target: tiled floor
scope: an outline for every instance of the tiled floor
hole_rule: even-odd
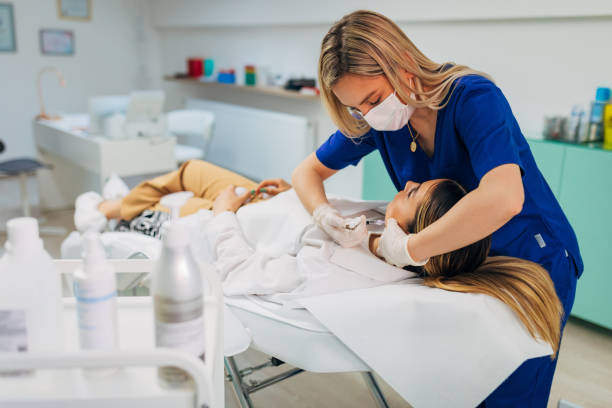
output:
[[[561,348],[558,365],[550,398],[549,407],[556,407],[560,398],[585,408],[612,407],[612,331],[600,328],[571,317],[566,328]],[[360,375],[355,373],[339,374],[323,374],[303,373],[253,394],[252,398],[256,407],[302,407],[307,408],[376,407]],[[45,225],[65,227],[68,232],[73,229],[71,209],[41,214],[47,219]],[[243,367],[263,362],[266,357],[260,353],[250,350],[237,357],[239,365]],[[383,391],[391,407],[410,407],[407,403],[381,380]],[[58,257],[63,236],[43,236],[45,247],[52,256]],[[226,383],[226,407],[238,407],[231,386]],[[252,377],[256,379],[280,372],[288,367],[266,368]],[[0,210],[0,230],[8,218],[19,215],[17,210]],[[4,243],[6,235],[0,231],[0,244]]]

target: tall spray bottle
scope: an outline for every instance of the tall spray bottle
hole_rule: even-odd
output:
[[[11,219],[7,224],[8,239],[5,245],[6,252],[0,260],[0,352],[59,352],[62,348],[63,328],[62,319],[61,278],[51,258],[44,248],[39,235],[37,219],[27,217]],[[18,371],[0,372],[0,375],[17,375],[25,373]]]
[[[82,237],[83,253],[83,267],[74,272],[74,291],[77,302],[78,325],[80,345],[82,349],[91,350],[103,350],[110,351],[118,348],[117,311],[116,299],[117,289],[115,273],[111,265],[106,262],[104,248],[98,232],[89,232]],[[101,375],[113,372],[115,369],[89,369],[87,374]]]
[[[189,228],[178,220],[180,209],[189,198],[194,195],[190,192],[181,192],[166,196],[161,200],[161,204],[171,209],[171,219],[163,227],[162,237],[163,243],[162,253],[154,268],[152,279],[152,293],[154,308],[156,346],[179,349],[203,359],[204,355],[203,287],[201,274],[198,265],[191,252]],[[188,384],[190,380],[189,374],[177,367],[160,367],[158,371],[159,376],[163,383],[172,386],[180,386]]]

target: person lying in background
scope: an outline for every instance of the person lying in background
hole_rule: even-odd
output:
[[[181,216],[188,216],[202,209],[211,210],[214,215],[206,224],[204,233],[209,243],[216,269],[223,281],[224,291],[227,295],[267,295],[269,300],[285,303],[300,297],[326,293],[340,287],[344,290],[368,287],[399,281],[416,275],[403,269],[393,267],[383,262],[380,235],[366,232],[351,254],[363,261],[363,268],[348,267],[330,260],[340,247],[329,235],[312,223],[289,184],[280,179],[268,180],[258,184],[234,173],[202,161],[189,161],[178,170],[142,183],[120,200],[99,200],[97,206],[104,219],[120,218],[132,223],[147,212],[165,213],[159,202],[164,195],[180,191],[192,191],[194,195],[181,210]],[[563,310],[549,275],[540,265],[526,260],[504,256],[488,257],[491,241],[490,236],[463,248],[431,258],[422,266],[408,268],[422,279],[424,285],[449,291],[484,294],[496,298],[512,309],[533,337],[550,343],[555,356],[559,346],[561,320]],[[468,192],[456,182],[448,179],[437,179],[421,183],[408,182],[387,206],[385,217],[386,227],[403,234],[417,233],[440,218]],[[272,238],[288,241],[281,251],[264,251],[252,242],[260,232],[261,222],[256,228],[246,227],[238,221],[240,210],[261,213],[265,225],[271,225],[289,217],[306,219],[307,228],[298,228],[296,236],[279,235]],[[264,201],[261,191],[264,187],[273,198]],[[236,194],[236,186],[245,187],[246,193]],[[365,251],[371,260],[362,257]],[[367,268],[377,269],[374,275]]]
[[[221,195],[227,196],[229,189],[242,192],[243,204],[258,202],[292,188],[287,182],[281,179],[270,179],[257,183],[247,178],[213,164],[200,160],[191,160],[182,164],[177,170],[141,183],[130,191],[118,177],[108,182],[102,195],[95,192],[87,192],[78,197],[75,204],[76,209],[74,219],[76,228],[81,232],[91,229],[102,231],[106,228],[107,220],[119,220],[118,224],[110,229],[118,231],[134,231],[160,239],[160,227],[169,217],[169,210],[160,203],[162,196],[183,191],[190,191],[194,194],[179,211],[181,217],[193,214],[201,210],[212,210],[215,200]],[[108,184],[114,184],[109,188]]]

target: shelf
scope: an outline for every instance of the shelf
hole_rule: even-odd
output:
[[[191,78],[176,78],[169,76],[165,76],[164,81],[174,82],[182,84],[200,86],[213,89],[236,90],[256,93],[261,94],[302,100],[319,101],[321,96],[317,95],[312,95],[302,94],[296,91],[285,90],[285,89],[278,87],[271,87],[249,86],[230,84],[215,82],[206,82]]]

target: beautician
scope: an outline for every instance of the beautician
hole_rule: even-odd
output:
[[[346,228],[347,223],[327,201],[323,181],[349,164],[355,165],[366,155],[378,150],[395,186],[400,192],[408,181],[417,183],[406,194],[414,194],[421,182],[437,178],[451,178],[462,184],[470,192],[441,218],[417,234],[405,233],[394,219],[387,219],[378,254],[397,266],[422,265],[431,257],[461,248],[492,234],[491,255],[506,255],[530,260],[540,264],[549,272],[565,311],[562,321],[563,326],[572,308],[577,279],[584,270],[575,234],[557,201],[537,167],[528,145],[504,95],[488,76],[465,66],[450,63],[438,64],[426,57],[391,20],[377,13],[358,10],[335,23],[323,39],[319,64],[319,79],[323,102],[339,130],[298,166],[293,175],[293,185],[304,205],[320,226],[342,245],[351,246],[362,240],[366,230],[363,223],[355,228]],[[546,407],[557,359],[544,357],[526,361],[485,400],[483,407]]]

